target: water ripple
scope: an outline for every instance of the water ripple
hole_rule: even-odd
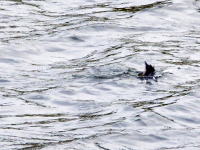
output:
[[[0,75],[0,145],[2,149],[56,149],[121,150],[146,149],[151,150],[174,149],[199,149],[199,125],[200,121],[199,114],[199,79],[199,49],[200,43],[199,36],[200,28],[199,0],[166,0],[162,1],[156,0],[134,0],[117,1],[105,0],[101,1],[97,0],[77,0],[73,1],[57,0],[0,0],[0,15],[1,19],[0,26],[0,66],[1,70]],[[144,60],[155,66],[157,80],[140,80],[137,76],[139,72],[144,70]]]

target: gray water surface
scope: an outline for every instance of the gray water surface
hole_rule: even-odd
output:
[[[110,0],[0,0],[0,136],[0,150],[16,149],[53,150],[57,149],[76,150],[174,150],[180,149],[189,150],[200,150],[200,145],[200,75],[200,0],[166,0],[162,1],[154,0],[120,0],[116,1]],[[144,60],[156,67],[158,80],[141,80],[137,78],[137,73],[144,70]]]

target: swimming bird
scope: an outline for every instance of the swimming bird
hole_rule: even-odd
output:
[[[139,78],[142,78],[147,79],[152,78],[153,80],[155,73],[155,68],[150,64],[148,64],[145,60],[145,71],[144,72],[140,72],[138,75]]]

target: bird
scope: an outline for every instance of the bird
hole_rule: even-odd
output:
[[[141,78],[146,78],[147,79],[152,78],[153,80],[155,73],[155,68],[150,64],[148,64],[145,60],[145,71],[143,72],[138,73],[138,77]]]

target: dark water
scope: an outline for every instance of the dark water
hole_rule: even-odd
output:
[[[120,0],[116,1],[104,0],[0,0],[0,122],[0,150],[16,149],[53,150],[57,149],[76,150],[173,150],[181,149],[188,150],[200,150],[200,145],[200,75],[200,0],[168,0],[164,1],[152,0]],[[143,70],[145,60],[155,66],[159,79],[146,81],[137,78],[137,72]]]

